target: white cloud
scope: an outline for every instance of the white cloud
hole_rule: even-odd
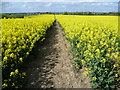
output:
[[[52,6],[52,3],[51,2],[47,4],[44,6],[48,7]]]
[[[93,3],[90,5],[113,5],[115,3]]]
[[[21,7],[25,9],[29,9],[31,7],[29,6],[24,3]]]
[[[26,7],[26,4],[24,4],[23,7]]]

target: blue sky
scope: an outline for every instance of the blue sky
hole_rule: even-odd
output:
[[[2,2],[118,2],[120,0],[2,0]]]
[[[66,11],[71,12],[85,12],[89,11],[94,12],[117,12],[118,10],[118,1],[120,0],[105,0],[107,1],[103,0],[73,0],[75,1],[71,0],[23,0],[25,1],[19,0],[15,0],[17,1],[11,0],[4,0],[0,5],[2,5],[2,12],[5,13],[13,13],[30,12],[62,12]]]

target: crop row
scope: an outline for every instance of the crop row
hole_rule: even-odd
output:
[[[61,15],[57,15],[57,19],[60,24],[62,27],[67,39],[70,41],[72,47],[72,51],[74,58],[74,62],[77,69],[79,69],[83,66],[85,70],[84,73],[85,76],[89,76],[93,88],[105,89],[116,88],[117,86],[118,79],[120,75],[120,70],[119,72],[120,64],[120,39],[118,36],[118,21],[117,23],[118,17],[116,16],[83,16]]]
[[[26,17],[22,19],[18,18],[14,19],[2,19],[2,73],[3,77],[2,78],[3,88],[7,87],[12,88],[12,87],[17,88],[23,87],[22,86],[23,82],[22,82],[26,73],[20,71],[21,67],[21,66],[24,62],[26,58],[27,58],[29,54],[32,50],[36,42],[39,40],[42,42],[45,39],[46,31],[52,25],[54,21],[54,19],[52,15],[35,15],[37,16],[32,16]]]

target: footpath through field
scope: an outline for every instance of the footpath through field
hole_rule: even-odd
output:
[[[66,39],[62,31],[57,22],[54,22],[54,23],[53,27],[49,30],[45,40],[42,44],[38,49],[38,52],[36,56],[32,58],[31,58],[30,62],[26,65],[25,70],[27,73],[27,78],[26,76],[27,83],[26,88],[90,88],[90,86],[89,79],[85,78],[83,78],[83,73],[82,69],[80,73],[78,76],[80,77],[76,77],[76,76],[75,72],[74,72],[72,56],[70,52],[70,45],[67,41],[66,43]]]

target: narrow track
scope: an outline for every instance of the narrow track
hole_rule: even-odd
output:
[[[26,73],[27,71],[27,78],[26,76],[27,83],[26,88],[90,88],[90,84],[88,79],[83,78],[82,70],[81,69],[81,73],[77,79],[73,67],[73,61],[72,56],[70,53],[70,45],[67,41],[66,43],[66,39],[62,31],[57,22],[55,22],[52,28],[52,29],[49,30],[45,40],[42,45],[39,46],[38,51],[38,52],[35,58],[31,58],[30,62],[26,65],[25,70]],[[79,81],[82,79],[82,82]]]

